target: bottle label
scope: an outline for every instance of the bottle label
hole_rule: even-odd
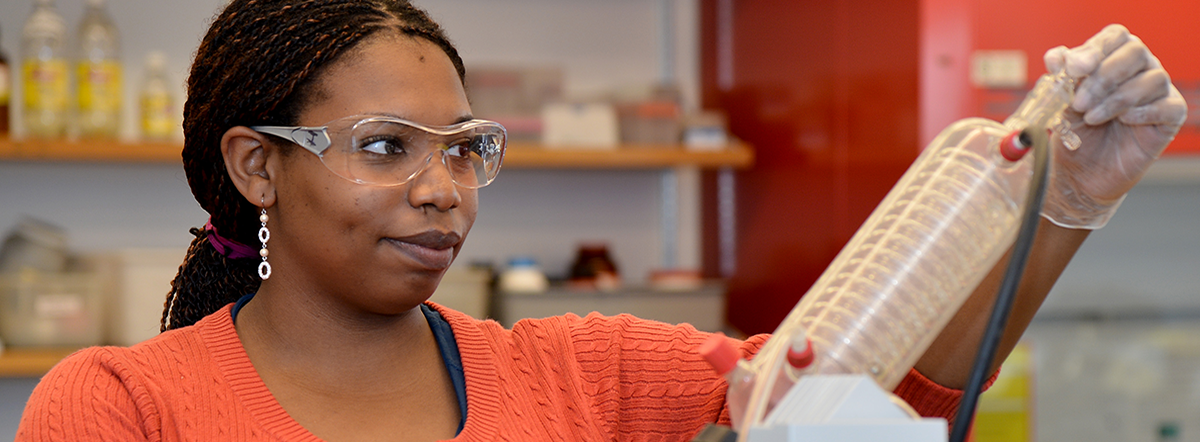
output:
[[[31,111],[65,111],[68,101],[68,70],[66,61],[61,59],[41,60],[34,59],[23,62],[24,94],[24,102],[27,109]]]
[[[119,111],[121,102],[121,91],[122,69],[118,62],[109,60],[95,62],[85,61],[78,64],[79,93],[78,98],[80,111],[87,112],[114,112]]]
[[[174,129],[171,108],[170,98],[168,94],[163,93],[161,94],[145,94],[141,99],[141,119],[143,135],[148,138],[161,139],[169,137]]]

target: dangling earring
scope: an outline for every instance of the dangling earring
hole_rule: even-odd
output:
[[[265,226],[269,218],[264,207],[262,207],[259,219],[261,224],[258,234],[258,238],[262,244],[259,253],[262,258],[262,262],[258,265],[258,274],[262,280],[266,280],[270,277],[272,269],[268,261],[268,257],[269,253],[267,247],[267,243],[270,238],[270,230]]]

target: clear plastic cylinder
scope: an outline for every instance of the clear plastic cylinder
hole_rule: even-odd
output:
[[[803,373],[869,375],[888,391],[895,388],[1015,239],[1032,172],[1032,155],[1013,162],[1002,157],[998,147],[1005,136],[1029,126],[1053,128],[1072,95],[1072,83],[1063,76],[1044,76],[1013,116],[1003,124],[980,118],[963,119],[946,128],[923,152],[782,323],[754,360],[757,377],[743,422],[760,422],[773,405],[769,400],[777,378],[785,357],[788,338],[802,329],[812,342],[815,360]]]

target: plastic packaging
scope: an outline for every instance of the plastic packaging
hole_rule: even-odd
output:
[[[165,54],[158,51],[152,51],[146,58],[143,80],[139,98],[141,135],[143,140],[160,142],[169,140],[173,134],[176,126],[173,116],[173,101],[167,79]]]
[[[45,273],[57,273],[65,270],[68,258],[67,234],[62,228],[46,222],[26,216],[23,216],[12,230],[5,238],[0,250],[0,274],[29,270]]]
[[[39,138],[61,137],[65,135],[68,120],[69,74],[63,46],[66,38],[66,24],[55,9],[53,0],[37,0],[35,8],[23,27],[22,35],[23,127],[27,136]]]
[[[888,391],[895,388],[1014,240],[1032,172],[1032,156],[1007,159],[1000,150],[1007,137],[1027,127],[1056,127],[1062,111],[1073,97],[1073,82],[1064,75],[1045,75],[1014,114],[1002,124],[977,117],[953,123],[933,140],[787,317],[750,365],[757,374],[742,423],[757,424],[770,411],[777,382],[791,382],[778,376],[786,359],[787,343],[802,330],[811,341],[815,357],[812,365],[799,374],[866,374]]]
[[[104,302],[103,291],[104,281],[99,275],[92,273],[44,273],[26,269],[20,272],[0,274],[0,335],[9,346],[62,346],[81,347],[101,344],[103,337]]]
[[[88,0],[86,10],[77,32],[78,127],[83,138],[116,138],[118,133],[122,99],[122,68],[119,58],[119,35],[115,25],[105,10],[104,0]]]

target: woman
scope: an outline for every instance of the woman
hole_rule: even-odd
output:
[[[688,440],[708,422],[726,421],[724,383],[694,351],[709,336],[688,326],[671,326],[628,317],[570,316],[520,322],[511,330],[426,302],[468,235],[477,210],[477,189],[494,179],[503,153],[504,131],[493,123],[473,119],[464,91],[462,62],[440,29],[423,12],[400,0],[351,1],[345,0],[282,1],[234,0],[215,20],[195,56],[185,114],[184,164],[194,196],[211,215],[209,226],[199,230],[166,302],[162,335],[131,348],[92,348],[77,353],[55,367],[35,390],[23,417],[17,440],[261,440],[280,441],[459,440]],[[974,334],[996,284],[990,279],[896,392],[926,415],[951,417],[962,385],[975,344],[961,336]],[[1011,337],[1015,339],[1087,231],[1048,227],[1039,240],[1038,256],[1047,270],[1031,272]],[[1176,112],[1182,103],[1167,82],[1140,89],[1125,107],[1150,104]],[[1146,146],[1153,155],[1137,163],[1144,168],[1177,131],[1181,121],[1158,126],[1164,136]],[[739,344],[749,357],[766,339],[761,335]],[[1096,150],[1124,151],[1104,138],[1088,141]],[[1126,191],[1141,173],[1104,188]],[[1094,64],[1118,59],[1109,55],[1122,43],[1087,61]],[[1125,74],[1116,84],[1142,84]],[[1134,73],[1162,72],[1143,65]],[[1133,54],[1149,56],[1143,45]]]

